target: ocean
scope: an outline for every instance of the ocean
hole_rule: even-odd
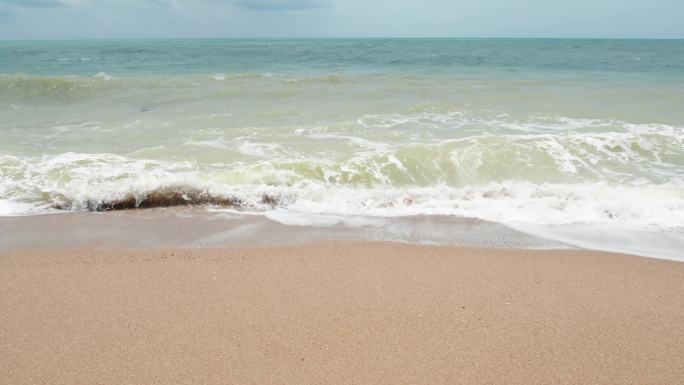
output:
[[[387,218],[429,215],[475,218],[499,223],[580,246],[608,245],[613,234],[619,241],[605,248],[632,251],[654,256],[681,257],[684,249],[684,40],[488,39],[216,39],[202,40],[0,41],[0,216],[19,216],[78,211],[93,211],[188,202],[261,215],[289,224],[317,223],[320,218],[338,217]]]

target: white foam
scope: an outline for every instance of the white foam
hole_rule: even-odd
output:
[[[684,261],[684,228],[664,229],[658,229],[633,226],[609,226],[597,224],[581,224],[558,226],[548,226],[525,223],[508,223],[510,227],[523,232],[544,238],[561,242],[574,246],[589,249],[630,254],[665,259]]]
[[[11,203],[7,200],[0,200],[0,215],[3,216],[10,216],[14,211],[14,209]]]
[[[204,140],[200,141],[187,141],[183,143],[183,145],[203,147],[219,149],[224,149],[228,148],[228,145],[222,140]]]
[[[57,58],[56,61],[60,61],[64,62],[69,61],[79,61],[84,62],[91,61],[91,58]]]
[[[518,222],[540,224],[607,223],[667,227],[684,227],[684,180],[673,176],[669,182],[657,183],[646,180],[618,183],[601,182],[553,183],[536,183],[525,181],[504,181],[457,187],[439,183],[424,187],[395,185],[382,168],[389,164],[401,173],[408,172],[407,166],[394,155],[381,157],[376,164],[361,155],[355,160],[362,168],[354,169],[356,162],[341,166],[332,162],[311,162],[322,174],[320,179],[310,179],[289,167],[274,167],[270,160],[253,163],[220,164],[203,169],[191,162],[175,162],[137,159],[111,154],[87,154],[70,152],[36,159],[0,156],[0,198],[24,202],[35,202],[35,206],[47,206],[56,202],[65,202],[75,209],[87,207],[88,202],[119,199],[129,194],[141,196],[156,189],[183,186],[204,190],[217,195],[235,196],[253,207],[258,207],[264,194],[279,197],[280,206],[298,211],[336,215],[395,216],[428,214],[473,217],[500,222]],[[376,182],[370,186],[359,186],[345,181],[360,170],[364,172],[364,178],[372,177]],[[258,146],[249,153],[263,157],[272,156],[281,148]]]
[[[38,207],[33,203],[19,202],[15,201],[6,199],[0,199],[0,217],[24,216],[29,215],[45,212],[44,208]]]
[[[115,79],[114,77],[107,74],[103,72],[101,72],[97,74],[92,77],[108,81],[111,80]]]
[[[386,223],[382,219],[365,217],[342,215],[332,215],[302,212],[279,209],[277,210],[268,211],[263,214],[266,218],[285,225],[303,226],[326,227],[341,226],[350,227],[381,226]]]
[[[245,141],[239,145],[238,150],[241,153],[247,155],[261,157],[270,157],[282,152],[283,148],[282,146],[275,143],[260,143]]]

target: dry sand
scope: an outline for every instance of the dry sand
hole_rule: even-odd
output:
[[[0,254],[0,384],[507,384],[684,384],[684,263],[578,250],[539,251],[426,246],[361,242],[326,242],[303,245],[259,248],[134,250],[114,249],[58,249]]]

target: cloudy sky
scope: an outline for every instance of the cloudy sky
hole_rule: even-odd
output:
[[[0,39],[91,38],[254,37],[355,37],[359,36],[432,37],[613,37],[684,38],[684,0],[0,0]]]

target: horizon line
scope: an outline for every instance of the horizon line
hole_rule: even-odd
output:
[[[425,36],[420,37],[414,36],[324,36],[308,37],[304,36],[282,37],[271,37],[267,36],[253,37],[223,36],[225,37],[100,37],[88,38],[82,37],[60,38],[24,38],[10,39],[0,38],[0,42],[39,41],[101,41],[124,40],[338,40],[361,39],[374,39],[378,40],[382,39],[425,40],[684,40],[684,37],[539,37],[535,36],[519,37],[499,37],[493,36],[489,37]]]

